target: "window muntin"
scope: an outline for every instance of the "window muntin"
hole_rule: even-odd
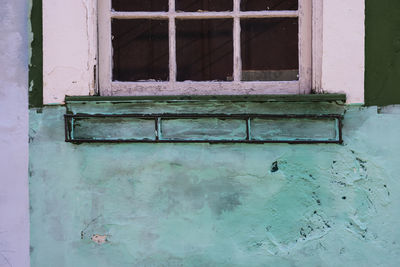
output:
[[[231,1],[198,1],[168,0],[168,11],[153,11],[153,5],[145,10],[140,6],[135,9],[131,4],[125,10],[120,8],[123,0],[100,0],[99,10],[100,46],[100,94],[105,95],[125,95],[212,94],[247,94],[306,93],[311,90],[311,0],[299,0],[297,11],[297,1],[290,0],[282,1],[275,0],[267,2],[271,4],[260,11],[243,11],[243,9],[258,9],[257,1],[233,0],[232,11],[207,11],[207,9],[224,10],[221,6],[211,4]],[[156,64],[162,65],[163,75],[142,75],[136,74],[126,75],[135,78],[123,78],[115,73],[120,72],[120,65],[116,64],[116,56],[127,62],[131,61],[135,52],[124,52],[115,48],[116,30],[115,25],[131,22],[140,20],[146,24],[158,24],[161,20],[164,27],[162,47],[143,41],[139,54],[158,54]],[[138,73],[157,74],[147,67],[155,62],[143,62],[143,56],[139,56],[128,72],[140,69]],[[203,25],[196,35],[203,35],[203,50],[190,47],[189,36],[191,32],[195,34],[199,24]],[[221,58],[222,54],[214,53],[218,48],[229,56],[223,57],[222,74],[218,74],[219,68],[201,61],[216,62],[211,58]],[[231,29],[225,28],[221,36],[216,36],[204,24],[213,24],[214,28],[222,24],[230,24]],[[154,36],[154,31],[147,32],[138,30],[155,42],[160,42],[160,36]],[[202,7],[196,12],[175,11],[178,6],[185,10],[191,10],[190,1],[195,8]],[[165,29],[168,25],[168,56],[166,50]],[[133,27],[127,34],[137,36],[139,31]],[[213,43],[223,36],[227,39],[218,46]],[[191,65],[196,57],[203,67]],[[139,39],[134,39],[130,46],[133,50]],[[166,55],[168,59],[168,76],[165,75],[166,65]],[[115,3],[119,3],[118,11],[114,10]],[[227,38],[227,34],[230,30],[232,38]],[[279,10],[282,6],[289,10]],[[148,51],[150,47],[159,47]],[[266,44],[264,49],[260,42]],[[264,36],[258,43],[255,39],[259,39]],[[207,73],[201,73],[202,68]],[[270,58],[263,63],[265,58]]]

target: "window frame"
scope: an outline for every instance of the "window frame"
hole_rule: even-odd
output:
[[[169,12],[119,12],[111,10],[111,0],[98,0],[98,71],[99,93],[103,96],[138,96],[161,95],[238,95],[261,94],[306,94],[320,87],[320,68],[319,60],[320,56],[316,51],[322,38],[318,31],[318,23],[321,19],[322,8],[319,0],[299,0],[299,9],[295,11],[240,11],[240,0],[234,0],[233,11],[225,12],[175,12],[175,0],[169,0]],[[240,18],[249,18],[251,17],[277,18],[286,17],[298,17],[299,21],[299,81],[240,81],[241,76],[240,25]],[[150,18],[169,19],[169,36],[175,38],[169,38],[169,81],[155,82],[130,82],[112,81],[112,55],[111,22],[113,18],[117,19]],[[175,18],[195,19],[200,18],[233,18],[234,66],[233,81],[176,81],[176,37]]]

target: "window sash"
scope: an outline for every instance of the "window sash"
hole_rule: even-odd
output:
[[[175,12],[175,0],[169,0],[169,12],[120,12],[112,11],[111,0],[98,0],[99,53],[98,67],[99,71],[99,93],[104,96],[145,95],[225,95],[256,94],[305,94],[311,92],[312,84],[312,0],[299,0],[299,9],[295,11],[240,11],[240,0],[234,0],[233,11],[215,12]],[[245,18],[294,18],[299,18],[299,80],[295,81],[241,81],[242,64],[241,60],[240,19]],[[136,19],[134,18],[169,19],[169,81],[157,82],[132,82],[112,81],[112,54],[111,19]],[[234,50],[233,69],[233,81],[222,82],[210,81],[203,81],[199,82],[189,81],[176,82],[177,69],[176,62],[176,33],[175,22],[176,18],[187,19],[233,18],[233,46]]]

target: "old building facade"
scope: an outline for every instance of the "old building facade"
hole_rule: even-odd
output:
[[[2,173],[0,177],[0,266],[59,266],[398,266],[400,253],[400,232],[397,228],[400,184],[399,177],[400,83],[400,26],[398,1],[328,0],[271,1],[278,4],[262,10],[253,10],[252,1],[227,1],[222,8],[210,6],[185,7],[180,1],[155,1],[150,7],[140,1],[42,0],[26,3],[6,0],[0,9],[3,28],[1,89],[0,94],[0,137]],[[255,63],[260,58],[274,58],[285,47],[283,55],[296,55],[286,60],[280,55],[276,64]],[[197,70],[190,54],[198,55],[203,67]],[[199,33],[191,32],[202,19]],[[227,25],[223,30],[216,20]],[[223,57],[224,64],[215,63]]]

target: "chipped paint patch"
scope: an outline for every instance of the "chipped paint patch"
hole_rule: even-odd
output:
[[[44,107],[41,114],[31,110],[30,172],[31,214],[32,266],[70,266],[318,266],[397,266],[400,258],[400,231],[398,227],[400,202],[399,159],[400,144],[397,139],[400,128],[398,115],[380,114],[373,108],[347,107],[344,119],[344,145],[307,145],[267,144],[263,145],[155,144],[89,144],[73,145],[64,142],[63,107]],[[283,104],[281,109],[289,109],[288,104]],[[105,105],[108,111],[112,114],[112,107]],[[145,106],[131,105],[131,109]],[[216,107],[206,107],[205,112]]]
[[[92,236],[91,239],[94,242],[98,244],[103,244],[107,242],[107,235],[100,235],[96,234]]]

